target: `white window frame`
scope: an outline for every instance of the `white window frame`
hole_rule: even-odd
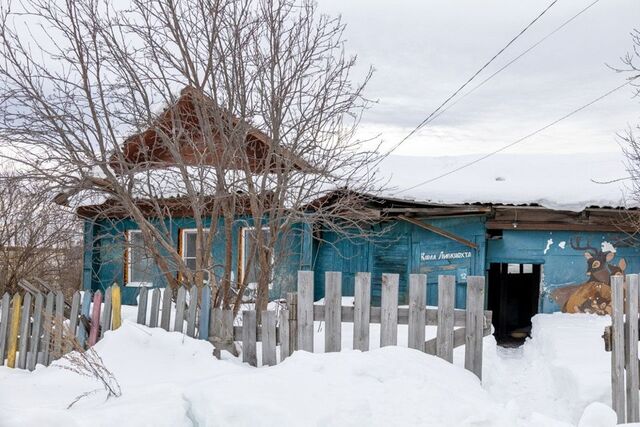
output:
[[[150,282],[136,282],[132,281],[132,268],[133,264],[132,259],[132,251],[134,247],[131,238],[132,234],[141,234],[142,230],[136,229],[134,230],[129,230],[126,232],[127,250],[127,281],[126,286],[131,287],[152,287],[154,283]]]
[[[180,255],[186,265],[187,258],[186,253],[186,249],[187,248],[186,241],[186,234],[195,234],[197,237],[197,228],[185,228],[180,230],[181,248]],[[204,276],[202,281],[206,284],[210,284],[210,276],[211,272],[207,269],[203,269]],[[204,234],[208,234],[208,230],[203,230]],[[188,258],[194,258],[193,256]]]
[[[245,227],[241,227],[241,243],[239,248],[240,252],[240,272],[243,274],[238,274],[239,282],[241,284],[244,280],[244,276],[246,273],[247,268],[246,263],[246,256],[245,249],[247,238],[246,233],[250,231],[254,230],[258,227],[252,226],[247,226]],[[271,251],[270,261],[272,266],[274,264],[275,260],[273,251]],[[269,290],[273,289],[273,277],[269,282]],[[262,227],[261,229],[264,231],[270,231],[270,227]]]

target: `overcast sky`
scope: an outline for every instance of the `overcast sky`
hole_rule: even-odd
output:
[[[341,14],[347,26],[348,51],[358,54],[360,67],[373,66],[376,71],[367,91],[368,96],[379,101],[365,114],[361,128],[361,136],[381,135],[386,144],[393,145],[422,120],[549,4],[552,0],[384,0],[319,0],[320,10],[332,14]],[[606,67],[621,65],[620,58],[632,48],[630,33],[634,27],[640,28],[640,2],[636,0],[600,0],[596,5],[445,113],[399,148],[396,154],[420,154],[443,155],[487,152],[509,143],[541,127],[623,83],[625,78]],[[626,87],[586,110],[514,148],[508,152],[576,152],[615,151],[620,149],[616,133],[640,121],[640,99],[632,99],[633,89]],[[478,78],[477,83],[522,52],[594,0],[559,0],[547,13]]]

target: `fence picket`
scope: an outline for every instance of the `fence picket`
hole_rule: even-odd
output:
[[[69,323],[69,334],[72,339],[76,337],[76,329],[78,326],[79,315],[80,309],[80,294],[77,290],[73,295],[72,300]],[[69,345],[65,351],[67,352],[73,350]]]
[[[190,297],[189,302],[187,313],[187,335],[190,337],[195,338],[196,324],[196,320],[198,300],[198,286],[192,286],[189,292]]]
[[[27,369],[32,372],[35,368],[37,363],[41,337],[42,327],[42,321],[44,300],[44,296],[39,292],[35,297],[33,320],[33,324],[31,334],[30,349],[27,358]]]
[[[142,325],[146,325],[147,313],[148,289],[147,287],[142,287],[140,290],[138,300],[138,305],[137,320],[136,318],[137,323]]]
[[[640,421],[640,402],[639,385],[638,344],[638,274],[627,274],[626,279],[627,290],[626,299],[626,328],[625,328],[627,344],[625,347],[626,353],[626,410],[627,414],[626,423],[632,423]]]
[[[262,321],[261,330],[262,328],[262,366],[273,366],[277,364],[276,341],[276,312],[272,310],[264,310],[261,317]]]
[[[158,327],[158,323],[160,306],[160,298],[161,290],[157,288],[152,291],[151,305],[151,309],[149,321],[149,327],[154,328]]]
[[[287,356],[290,356],[294,351],[298,350],[298,324],[297,319],[298,313],[297,309],[298,305],[298,296],[296,292],[288,292],[287,295],[287,304],[289,315],[289,345],[288,347],[289,351]]]
[[[183,333],[184,319],[184,312],[186,297],[186,289],[184,286],[180,286],[177,293],[176,304],[176,308],[174,326],[174,331]]]
[[[112,329],[114,330],[118,329],[121,325],[122,321],[121,314],[121,290],[119,285],[115,284],[111,286],[112,296]]]
[[[408,332],[408,347],[424,351],[425,339],[426,305],[426,281],[427,279],[425,274],[411,274],[409,286],[409,309]]]
[[[314,348],[314,334],[313,297],[314,292],[313,275],[313,271],[298,271],[298,291],[297,310],[298,332],[298,348],[304,351],[313,352]]]
[[[393,346],[397,345],[398,304],[399,274],[385,274],[382,275],[381,298],[381,316],[380,339],[380,346]]]
[[[451,363],[453,362],[454,318],[455,276],[449,275],[438,277],[438,315],[436,356],[437,356]]]
[[[356,350],[365,351],[369,350],[370,321],[371,293],[371,274],[360,272],[356,274],[355,280],[354,297],[355,301],[354,312],[354,325],[353,348]]]
[[[53,356],[56,359],[62,356],[63,335],[64,319],[64,294],[60,291],[55,292],[55,309],[54,332],[54,339]]]
[[[198,337],[204,340],[208,339],[209,335],[210,307],[211,293],[211,289],[209,285],[205,285],[202,289],[201,301],[199,317],[198,328]]]
[[[5,293],[2,298],[0,306],[1,313],[0,314],[0,366],[4,365],[5,361],[6,350],[7,350],[6,346],[8,339],[9,330],[10,308],[11,298],[9,294]]]
[[[90,310],[92,294],[91,291],[86,290],[84,293],[82,299],[81,320],[78,326],[76,337],[81,348],[85,348],[87,337],[88,336],[87,329],[85,323],[90,321]]]
[[[485,280],[484,276],[468,276],[467,289],[466,308],[467,312],[465,330],[465,369],[471,371],[480,379],[482,379],[482,352],[483,340],[484,318],[484,294]]]
[[[282,308],[280,311],[279,326],[280,353],[280,361],[285,360],[291,353],[290,340],[289,317],[290,311]]]
[[[617,415],[618,423],[625,423],[625,396],[624,373],[624,309],[624,278],[621,276],[611,276],[612,300],[612,305],[613,309],[612,316],[612,335],[613,339],[611,372],[612,378],[612,407]]]
[[[341,350],[341,322],[342,290],[342,274],[339,272],[326,272],[325,279],[325,352],[336,352]]]
[[[38,355],[38,359],[41,364],[48,366],[51,360],[51,334],[53,326],[54,316],[54,296],[53,292],[49,292],[46,297],[45,309],[43,321],[43,326],[44,330],[42,343],[42,353]]]
[[[256,341],[256,310],[249,310],[247,311],[243,311],[242,318],[242,338],[243,346],[242,348],[243,362],[249,363],[252,366],[257,366]]]
[[[21,294],[16,293],[12,299],[12,304],[10,324],[9,337],[8,344],[7,367],[11,368],[15,368],[16,362],[17,343],[18,339],[20,317],[21,301]]]
[[[19,349],[17,365],[18,369],[26,369],[27,356],[30,332],[31,312],[31,301],[32,297],[30,293],[25,294],[25,295],[22,307],[20,331],[19,344]]]
[[[172,291],[170,287],[165,287],[163,294],[162,302],[161,319],[161,324],[160,322],[161,327],[167,331],[171,330],[170,329],[171,305],[172,295]]]
[[[104,297],[104,302],[102,312],[101,325],[101,329],[100,338],[102,338],[107,331],[111,330],[112,302],[112,286],[106,289]]]
[[[102,294],[100,290],[99,290],[94,293],[93,300],[92,316],[91,317],[90,330],[88,343],[88,347],[92,347],[97,342],[100,332],[100,319],[102,300]]]

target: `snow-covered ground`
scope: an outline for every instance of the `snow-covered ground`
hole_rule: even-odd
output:
[[[105,401],[105,393],[95,393],[81,400],[70,409],[65,409],[77,396],[100,387],[96,382],[55,366],[47,368],[39,366],[34,373],[0,367],[0,426],[80,426],[84,425],[155,426],[255,426],[259,425],[290,426],[430,425],[437,426],[562,426],[601,427],[615,425],[615,416],[610,408],[609,354],[604,352],[600,335],[610,319],[588,315],[551,314],[534,317],[533,337],[522,348],[507,350],[497,347],[492,337],[485,338],[483,385],[462,367],[463,349],[456,349],[454,365],[417,351],[401,347],[389,347],[364,353],[349,350],[330,354],[298,352],[277,367],[252,368],[227,355],[223,361],[213,360],[209,343],[188,338],[181,334],[143,327],[127,320],[118,331],[107,333],[96,349],[122,386],[122,397]],[[322,344],[322,325],[317,325],[317,346]],[[350,346],[350,332],[347,328],[343,333],[343,341]]]

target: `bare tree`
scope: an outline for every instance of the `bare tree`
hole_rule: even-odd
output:
[[[23,280],[35,281],[42,280],[61,288],[76,289],[80,288],[82,243],[79,223],[73,214],[54,204],[51,199],[51,194],[42,186],[24,179],[14,173],[0,172],[0,293],[17,291],[19,282]]]
[[[363,195],[376,186],[372,167],[378,154],[353,137],[363,111],[369,105],[362,92],[372,72],[366,71],[357,85],[351,82],[356,58],[345,55],[342,20],[317,13],[315,3],[305,0],[133,0],[126,9],[93,0],[57,2],[34,0],[2,8],[0,34],[0,137],[10,142],[5,156],[59,192],[59,203],[77,203],[78,198],[87,197],[103,202],[85,213],[103,222],[130,218],[137,222],[145,248],[171,287],[183,283],[201,285],[207,279],[214,285],[214,304],[225,307],[236,306],[248,283],[256,283],[258,307],[266,307],[270,284],[285,278],[276,276],[279,263],[295,263],[301,252],[297,237],[318,227],[339,231],[345,239],[367,235],[375,218],[363,207]],[[179,252],[174,218],[191,217],[195,231],[195,258],[189,261]],[[243,258],[236,277],[234,251],[236,245]],[[216,241],[224,241],[224,251],[210,251]]]

